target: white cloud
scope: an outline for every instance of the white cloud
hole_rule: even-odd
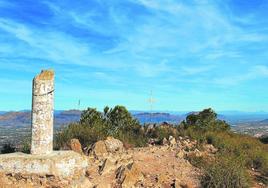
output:
[[[260,65],[256,65],[255,67],[254,65],[252,72],[257,76],[266,76],[267,78],[268,74],[268,66]]]
[[[259,65],[255,65],[257,66],[253,66],[246,72],[240,72],[233,76],[232,75],[230,76],[226,75],[221,78],[216,78],[212,80],[213,83],[218,84],[225,86],[236,85],[240,84],[243,82],[250,80],[258,79],[259,78],[268,77],[268,68],[267,66]]]
[[[171,69],[167,64],[167,62],[163,61],[160,63],[156,63],[152,64],[146,63],[137,63],[135,66],[135,68],[140,75],[140,76],[147,77],[155,77],[159,76],[164,73],[167,73],[171,71]]]
[[[242,58],[245,52],[241,51],[244,44],[266,40],[267,36],[252,32],[249,32],[231,22],[228,17],[228,13],[220,11],[216,1],[204,2],[195,1],[191,3],[180,2],[173,0],[162,1],[158,0],[142,0],[134,1],[130,0],[130,2],[139,4],[148,9],[150,13],[142,15],[142,19],[136,19],[132,18],[125,12],[114,5],[110,4],[106,7],[105,3],[99,1],[107,14],[105,21],[96,19],[102,15],[97,9],[89,7],[87,11],[79,11],[79,9],[73,9],[72,6],[64,9],[59,5],[52,3],[46,3],[49,8],[54,12],[54,21],[68,21],[71,25],[106,36],[115,36],[111,40],[115,41],[114,44],[101,50],[95,49],[99,44],[95,41],[87,41],[69,34],[56,28],[44,30],[7,19],[0,19],[0,28],[12,35],[23,44],[18,45],[19,41],[12,47],[1,44],[0,51],[7,55],[6,51],[15,51],[23,57],[36,58],[41,58],[56,64],[63,64],[84,66],[117,71],[128,70],[134,70],[139,77],[155,77],[167,74],[172,73],[169,78],[174,80],[179,79],[187,83],[188,76],[199,75],[204,72],[216,70],[217,66],[221,66],[227,62],[219,61],[226,58]],[[237,83],[252,78],[252,72],[249,75],[235,76],[234,81],[223,78],[215,78],[215,83]],[[209,82],[204,78],[198,78],[192,78],[197,82]],[[107,74],[100,74],[96,74],[100,79],[109,78]],[[186,57],[191,57],[190,62],[183,59]],[[212,67],[203,64],[213,64]]]
[[[193,75],[206,72],[211,70],[216,66],[210,65],[205,65],[203,66],[198,66],[188,67],[190,66],[186,67],[182,67],[182,74],[189,75]]]

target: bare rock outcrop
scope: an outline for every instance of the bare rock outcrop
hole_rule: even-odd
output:
[[[116,177],[119,182],[120,185],[121,183],[122,188],[130,188],[134,187],[140,182],[138,181],[142,182],[144,180],[144,176],[141,171],[141,170],[137,164],[135,163],[133,163],[126,166],[123,166],[119,167],[116,173]]]
[[[79,187],[80,185],[85,183],[85,171],[88,166],[88,161],[86,157],[72,151],[54,151],[50,154],[45,155],[32,155],[20,153],[16,153],[0,155],[0,172],[2,176],[0,183],[0,187],[6,184],[10,184],[14,187],[21,187],[25,186],[32,187],[75,187]]]
[[[201,170],[191,165],[187,159],[187,155],[202,155],[209,151],[214,152],[214,149],[210,146],[205,146],[206,149],[200,151],[195,148],[195,142],[185,138],[178,138],[177,140],[172,138],[167,140],[168,144],[139,148],[131,148],[127,150],[123,148],[122,142],[116,139],[110,137],[105,140],[97,142],[90,147],[89,156],[84,156],[74,152],[71,152],[78,156],[87,158],[89,165],[87,166],[86,173],[76,173],[71,177],[76,179],[69,179],[67,175],[65,178],[60,178],[56,176],[48,175],[38,176],[32,176],[26,177],[25,175],[17,174],[5,174],[2,178],[0,174],[0,188],[2,183],[8,186],[12,185],[14,188],[25,187],[38,187],[42,188],[47,187],[59,187],[94,188],[114,188],[155,187],[193,187],[197,188],[200,187],[200,177],[202,174]],[[73,141],[73,145],[77,147],[77,142]],[[13,185],[18,185],[17,187]]]

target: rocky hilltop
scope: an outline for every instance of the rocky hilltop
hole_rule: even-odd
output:
[[[88,166],[85,174],[78,174],[79,178],[74,181],[67,179],[61,179],[58,177],[47,174],[40,176],[33,176],[30,174],[8,174],[2,173],[0,177],[0,183],[1,187],[59,187],[95,187],[99,188],[110,187],[121,187],[125,188],[134,187],[200,187],[200,177],[202,174],[201,170],[192,165],[187,158],[192,155],[201,156],[199,155],[204,155],[212,157],[217,150],[211,145],[204,145],[204,151],[199,151],[196,147],[196,142],[182,137],[177,141],[172,136],[168,139],[164,139],[162,145],[148,145],[148,147],[138,148],[126,148],[121,141],[108,136],[108,139],[99,141],[87,148],[82,149],[78,139],[73,139],[69,144],[69,148],[80,154],[88,159]]]

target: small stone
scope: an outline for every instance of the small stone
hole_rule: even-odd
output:
[[[209,153],[215,154],[218,150],[217,149],[217,147],[216,149],[213,145],[209,144],[207,144],[203,146],[205,151]]]
[[[70,149],[74,151],[75,152],[82,154],[83,153],[81,145],[78,139],[71,139],[70,143],[69,144]]]
[[[184,158],[185,154],[183,150],[181,150],[176,154],[176,158]]]
[[[175,146],[176,144],[176,140],[173,136],[169,136],[169,142],[170,146]]]
[[[74,186],[76,188],[80,188],[93,187],[93,185],[89,180],[88,178],[84,178],[83,181],[79,182],[79,184]]]
[[[112,185],[107,183],[108,182],[101,182],[97,185],[93,187],[100,188],[112,188]]]
[[[113,153],[117,151],[123,151],[124,149],[123,143],[119,140],[112,137],[107,137],[107,139],[103,142],[105,142],[106,148],[108,152],[112,152]]]
[[[162,145],[168,145],[169,142],[168,141],[165,137],[162,141]]]

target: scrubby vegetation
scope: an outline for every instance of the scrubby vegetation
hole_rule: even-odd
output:
[[[97,141],[105,138],[108,136],[112,136],[121,140],[125,143],[135,146],[144,146],[147,142],[143,129],[138,121],[132,117],[125,107],[121,106],[116,106],[113,108],[105,107],[102,113],[93,108],[89,108],[82,112],[80,122],[71,124],[65,129],[59,133],[56,137],[56,148],[60,148],[64,147],[69,140],[73,138],[76,138],[80,140],[81,144],[85,147]]]
[[[193,113],[187,116],[186,120],[179,125],[171,125],[165,124],[158,126],[147,125],[141,126],[139,122],[131,116],[131,115],[124,106],[116,106],[113,108],[105,107],[102,113],[95,109],[89,108],[82,113],[80,121],[76,123],[71,124],[57,135],[55,144],[57,148],[64,148],[70,139],[74,138],[78,138],[83,146],[85,147],[101,139],[105,139],[108,136],[112,136],[121,140],[127,145],[136,146],[145,146],[148,141],[153,139],[157,145],[165,138],[167,138],[171,135],[176,138],[180,136],[187,136],[192,139],[197,140],[199,149],[202,149],[202,144],[213,144],[218,150],[212,161],[202,157],[193,157],[189,159],[192,164],[202,169],[204,173],[202,180],[203,187],[251,187],[252,178],[249,173],[252,169],[261,174],[263,182],[267,184],[268,168],[268,145],[263,144],[260,140],[252,137],[233,133],[230,130],[230,126],[224,121],[217,119],[217,114],[211,109],[206,109],[198,113]]]
[[[250,185],[250,178],[246,170],[244,163],[244,159],[240,157],[229,156],[225,156],[221,155],[223,156],[219,156],[212,162],[208,163],[204,163],[202,167],[204,170],[204,175],[202,178],[201,182],[204,188],[205,187],[209,187],[213,188],[218,187],[235,188],[240,187],[249,187]]]
[[[200,145],[206,143],[214,145],[218,150],[215,160],[210,161],[205,159],[196,158],[192,159],[192,163],[204,170],[204,175],[202,181],[204,187],[249,187],[251,182],[248,169],[252,169],[261,173],[264,177],[268,176],[268,146],[263,144],[257,139],[249,136],[236,134],[229,131],[231,127],[225,122],[217,119],[217,115],[212,109],[207,109],[197,114],[190,114],[178,129],[181,135],[186,135],[198,141]],[[268,183],[264,178],[264,183]]]
[[[268,135],[264,136],[263,135],[260,139],[261,142],[265,144],[268,144]]]
[[[15,152],[15,148],[12,144],[8,143],[9,144],[5,144],[1,150],[0,154],[1,153],[4,154],[8,153],[12,153]]]

